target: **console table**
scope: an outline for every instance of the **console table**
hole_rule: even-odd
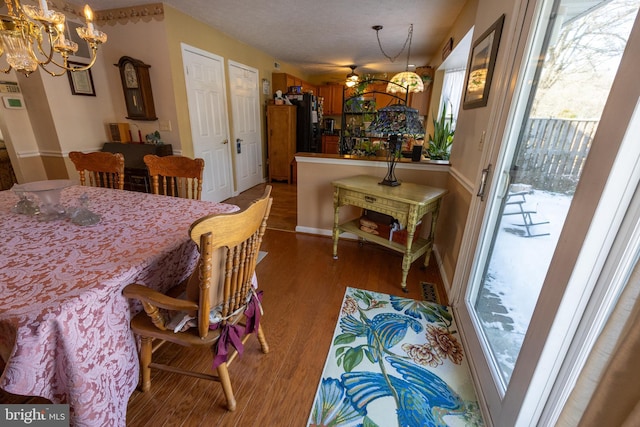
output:
[[[380,178],[372,176],[361,175],[333,181],[334,195],[333,258],[337,259],[337,251],[339,236],[342,232],[348,232],[354,234],[360,238],[386,247],[404,254],[403,258],[401,287],[404,292],[408,292],[406,288],[406,279],[412,262],[425,253],[424,265],[428,266],[434,240],[436,224],[442,197],[449,191],[445,189],[437,188],[412,183],[404,182],[399,186],[392,187],[379,184]],[[401,244],[377,235],[366,232],[360,229],[359,218],[345,223],[339,224],[339,208],[345,205],[350,205],[392,216],[407,230],[406,244]],[[428,213],[431,213],[431,227],[427,238],[417,238],[414,242],[414,236],[418,222]]]

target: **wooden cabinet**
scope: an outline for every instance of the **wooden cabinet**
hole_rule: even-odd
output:
[[[343,86],[338,84],[332,84],[334,85],[329,85],[331,89],[332,99],[331,103],[333,115],[337,115],[342,114],[343,108]]]
[[[281,90],[283,94],[289,93],[289,87],[294,86],[302,86],[302,93],[307,93],[312,92],[315,96],[318,91],[316,86],[309,83],[295,76],[285,73],[272,73],[272,84],[274,94],[277,90]]]
[[[295,152],[296,152],[296,111],[297,107],[293,105],[269,105],[267,108],[267,131],[269,178],[270,181],[277,180],[286,180],[288,184],[292,182],[292,170]]]
[[[318,87],[318,96],[323,98],[323,115],[327,116],[328,115],[334,115],[331,104],[332,100],[332,96],[331,89],[329,85],[322,85]]]
[[[339,84],[327,84],[318,87],[318,92],[320,96],[324,98],[324,115],[338,115],[342,114],[343,90],[343,86]]]
[[[339,154],[339,135],[322,135],[322,152],[326,154]]]
[[[289,86],[295,86],[300,85],[300,80],[295,78],[295,77],[285,73],[272,73],[272,88],[274,93],[279,90],[285,95],[288,91]]]
[[[376,105],[375,109],[377,111],[382,108],[392,105],[397,104],[400,100],[396,97],[386,92],[387,83],[372,83],[367,87],[366,91],[374,91],[374,93],[368,96],[373,96],[375,100]],[[402,98],[405,95],[401,94],[397,94]]]
[[[304,81],[301,81],[302,91],[304,93],[311,93],[315,95],[319,94],[318,93],[318,90],[316,86]]]

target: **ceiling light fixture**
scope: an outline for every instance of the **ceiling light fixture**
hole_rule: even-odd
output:
[[[352,87],[356,85],[359,81],[359,75],[355,73],[355,69],[358,67],[355,65],[350,65],[351,71],[346,77],[346,81],[345,85],[348,87]]]
[[[5,73],[9,73],[11,68],[28,76],[40,66],[44,71],[53,76],[60,76],[69,71],[81,71],[89,69],[95,63],[98,46],[107,41],[107,35],[95,29],[93,23],[93,12],[87,4],[84,9],[87,26],[77,28],[78,35],[89,44],[91,51],[91,60],[89,64],[79,67],[70,66],[68,62],[68,56],[74,54],[78,48],[78,44],[65,38],[65,14],[49,9],[47,0],[39,0],[38,6],[26,5],[21,5],[19,0],[5,0],[7,15],[0,15],[0,57],[4,56],[9,67],[0,70]],[[51,64],[57,67],[54,72],[48,69]],[[62,60],[56,58],[54,54],[59,54]],[[48,46],[42,41],[47,40]]]
[[[407,38],[401,50],[393,57],[387,54],[382,47],[379,36],[379,32],[383,27],[380,25],[376,25],[371,28],[376,31],[376,35],[380,49],[384,56],[388,58],[393,63],[408,45],[406,67],[405,71],[394,75],[387,86],[386,91],[393,94],[398,93],[404,94],[408,92],[415,93],[424,91],[424,84],[421,77],[417,73],[409,71],[410,52],[411,48],[413,29],[413,24],[410,24]]]

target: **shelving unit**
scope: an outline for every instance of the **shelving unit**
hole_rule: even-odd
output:
[[[400,186],[394,187],[379,185],[379,177],[360,175],[341,179],[333,181],[334,195],[333,258],[338,259],[338,244],[340,233],[350,233],[363,240],[369,241],[403,254],[401,287],[406,293],[406,280],[411,264],[421,256],[425,255],[424,266],[428,266],[435,238],[436,225],[442,198],[449,190],[405,182]],[[340,223],[340,207],[347,205],[357,207],[391,216],[396,219],[407,232],[406,242],[402,244],[362,230],[358,218]],[[429,233],[426,238],[418,237],[414,240],[418,223],[430,213]]]
[[[387,85],[394,83],[387,80],[374,78],[365,80],[352,88],[344,87],[342,97],[342,110],[341,123],[342,135],[340,141],[339,154],[349,154],[358,145],[368,138],[366,134],[366,127],[368,123],[374,120],[379,109],[393,103],[398,104],[407,105],[408,94],[391,94],[386,92]]]

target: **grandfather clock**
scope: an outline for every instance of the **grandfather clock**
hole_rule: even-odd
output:
[[[115,66],[119,67],[121,79],[127,111],[127,119],[136,120],[145,120],[150,121],[157,120],[149,74],[149,70],[150,66],[139,60],[124,55]]]

